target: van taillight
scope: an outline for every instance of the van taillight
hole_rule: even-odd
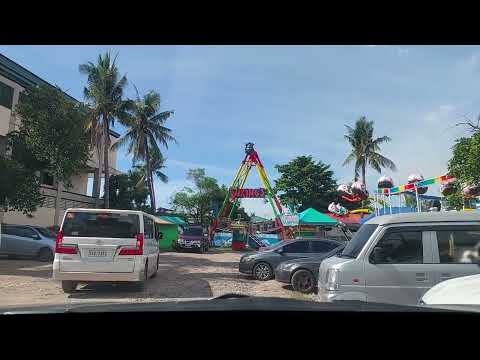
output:
[[[77,254],[77,247],[74,245],[68,245],[70,246],[63,245],[63,234],[61,230],[57,232],[56,243],[55,253],[70,254]]]
[[[136,237],[136,247],[132,248],[133,247],[125,247],[120,250],[119,255],[143,255],[144,235],[142,234],[137,234]]]

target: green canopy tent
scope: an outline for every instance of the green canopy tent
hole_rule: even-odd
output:
[[[159,218],[168,224],[161,224],[161,230],[163,233],[163,237],[160,241],[160,249],[171,249],[173,242],[177,240],[179,236],[179,231],[178,227],[187,224],[183,220],[175,216],[159,216]]]
[[[314,228],[306,230],[302,229],[302,225],[312,226],[332,226],[337,225],[338,221],[324,214],[323,214],[312,208],[309,208],[298,214],[299,218],[299,232],[302,236],[307,237],[312,236],[310,237],[316,236],[317,232]]]
[[[331,226],[335,225],[339,222],[332,218],[327,215],[323,214],[312,208],[308,208],[299,214],[299,220],[300,224],[313,225],[324,225]]]

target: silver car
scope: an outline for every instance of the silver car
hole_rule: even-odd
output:
[[[2,224],[1,228],[0,249],[0,255],[6,255],[10,257],[17,257],[21,256],[38,258],[41,261],[53,261],[55,249],[56,234],[45,228],[36,226],[18,225],[12,225]]]
[[[350,242],[340,254],[323,261],[320,266],[318,280],[318,301],[352,300],[409,305],[416,305],[426,291],[440,282],[448,279],[480,273],[480,268],[469,255],[480,241],[480,212],[438,212],[401,214],[376,217],[364,224],[355,234]]]

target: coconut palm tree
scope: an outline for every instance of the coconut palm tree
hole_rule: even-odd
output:
[[[164,126],[165,122],[174,112],[172,111],[166,111],[160,112],[161,99],[159,94],[153,91],[148,92],[141,99],[136,88],[137,97],[134,102],[131,116],[126,119],[122,120],[122,124],[128,127],[127,131],[113,146],[114,149],[124,145],[128,145],[128,153],[133,155],[133,163],[135,164],[140,160],[145,163],[146,179],[150,194],[151,207],[156,210],[153,183],[153,171],[163,181],[167,179],[161,171],[164,160],[159,145],[163,145],[168,149],[169,142],[176,142],[175,138],[171,135],[172,130]]]
[[[168,183],[168,176],[162,170],[166,168],[165,163],[166,159],[158,152],[152,151],[151,155],[150,164],[150,169],[152,176],[150,180],[153,185],[153,173],[160,181],[164,183]],[[146,185],[153,193],[151,196],[155,201],[155,196],[154,187],[150,189],[148,185],[149,184],[148,175],[146,164],[133,166],[140,172],[141,176],[136,186],[140,188]],[[151,208],[155,211],[157,209],[154,207]],[[154,203],[151,205],[156,206],[154,201]]]
[[[79,65],[79,71],[83,74],[87,75],[87,85],[84,89],[84,97],[91,110],[90,115],[90,122],[91,140],[97,151],[99,163],[99,170],[102,166],[102,158],[101,154],[103,151],[103,164],[105,177],[104,188],[104,194],[105,208],[109,208],[109,181],[110,170],[109,163],[110,137],[110,126],[114,126],[114,119],[123,120],[128,116],[128,112],[132,106],[132,102],[123,98],[124,91],[127,84],[127,80],[125,76],[120,76],[119,71],[116,65],[116,56],[112,59],[110,52],[107,52],[103,55],[99,55],[96,64],[90,62]]]
[[[355,180],[358,180],[359,175],[359,171],[361,171],[361,178],[363,183],[366,184],[365,178],[367,164],[375,170],[380,173],[382,168],[388,168],[396,172],[396,167],[394,162],[380,154],[380,144],[391,141],[391,137],[385,136],[374,138],[373,134],[374,130],[374,121],[369,121],[363,116],[358,119],[353,128],[345,124],[348,133],[343,137],[350,143],[352,150],[343,163],[344,166],[354,161],[355,161],[354,173],[355,175]]]

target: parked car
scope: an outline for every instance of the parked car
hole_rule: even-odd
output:
[[[324,254],[329,252],[338,247],[342,242],[326,239],[294,239],[296,240],[283,241],[276,245],[271,247],[267,250],[246,254],[241,257],[239,263],[239,271],[245,274],[252,275],[255,279],[263,281],[269,280],[274,278],[274,269],[281,263],[288,260],[311,257],[315,254]]]
[[[329,252],[319,256],[290,260],[280,263],[275,270],[275,280],[284,283],[291,284],[294,290],[304,293],[310,293],[314,291],[317,286],[317,280],[319,268],[322,261],[327,258],[337,254],[342,251],[346,244],[341,244]]]
[[[175,248],[177,251],[186,250],[196,250],[201,253],[208,252],[210,245],[208,235],[204,230],[201,225],[191,225],[186,227],[180,231],[179,237],[175,244]]]
[[[136,282],[141,286],[151,277],[156,275],[159,265],[159,246],[158,242],[162,236],[154,221],[155,217],[140,211],[101,209],[67,209],[56,239],[55,258],[53,264],[53,279],[61,281],[64,292],[69,293],[75,291],[77,284],[81,282],[116,281],[125,281]]]
[[[2,224],[1,229],[0,251],[0,255],[6,255],[9,257],[13,258],[21,256],[33,257],[45,262],[52,261],[54,256],[55,246],[55,240],[56,234],[43,227],[35,226],[20,225]]]
[[[321,263],[318,278],[318,301],[354,300],[405,305],[416,305],[424,293],[433,286],[447,279],[479,273],[480,269],[466,254],[470,253],[480,241],[480,214],[476,212],[430,212],[389,215],[376,217],[363,224],[340,254],[326,259]]]

